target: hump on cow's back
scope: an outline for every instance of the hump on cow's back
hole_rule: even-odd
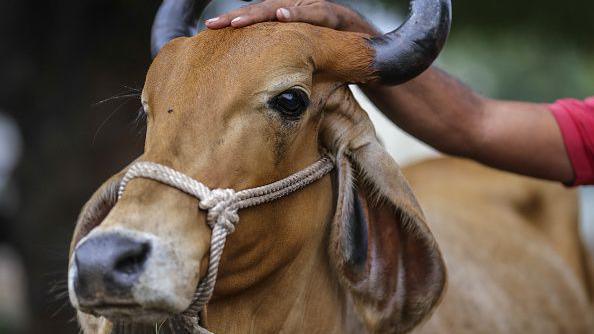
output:
[[[433,317],[419,332],[489,333],[592,333],[591,268],[579,236],[578,228],[576,192],[556,183],[537,180],[494,170],[466,160],[450,158],[441,158],[418,163],[403,170],[427,216],[427,220],[443,252],[448,270],[449,286],[442,302]]]

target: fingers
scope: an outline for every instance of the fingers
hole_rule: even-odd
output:
[[[270,0],[262,3],[254,4],[247,6],[241,8],[222,15],[218,17],[210,19],[205,22],[206,26],[211,29],[221,29],[230,26],[238,28],[257,23],[275,20],[277,19],[276,10],[280,7],[290,4],[290,1],[283,0],[271,1]]]
[[[381,34],[373,25],[369,23],[361,16],[356,12],[348,8],[328,1],[315,1],[308,4],[297,6],[289,6],[277,9],[276,14],[278,20],[284,22],[302,22],[338,30],[365,33],[373,36]]]
[[[238,28],[261,22],[276,20],[275,9],[270,5],[266,3],[260,3],[255,5],[249,6],[246,13],[242,13],[231,20],[231,27]]]
[[[220,29],[229,26],[230,22],[230,20],[225,16],[227,15],[223,15],[221,16],[212,18],[205,21],[205,24],[207,28],[212,29]]]
[[[261,3],[246,6],[215,18],[210,19],[205,22],[206,26],[211,29],[220,29],[230,26],[238,28],[261,22],[272,21],[276,20],[284,22],[302,22],[334,29],[341,29],[346,30],[343,23],[349,16],[349,12],[343,7],[327,1],[319,0],[307,0],[303,1],[287,0],[269,0]]]
[[[279,21],[286,22],[302,22],[334,29],[338,28],[339,24],[339,19],[333,7],[333,4],[326,2],[319,2],[308,5],[280,8],[276,10],[276,17]]]

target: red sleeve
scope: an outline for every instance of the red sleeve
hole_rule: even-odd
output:
[[[589,184],[594,184],[594,96],[583,101],[572,99],[564,99],[556,101],[550,108],[560,128],[566,149],[568,155],[573,167],[575,178],[573,186]]]

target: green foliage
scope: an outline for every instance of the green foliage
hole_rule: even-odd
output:
[[[449,72],[460,78],[476,90],[489,96],[497,98],[551,102],[561,97],[571,97],[582,98],[594,95],[594,53],[581,50],[570,43],[559,42],[553,45],[544,40],[525,34],[503,35],[492,37],[470,31],[466,31],[452,36],[444,53],[438,63]]]
[[[452,0],[454,23],[454,29],[470,30],[479,30],[483,32],[523,31],[527,29],[542,36],[567,39],[582,43],[583,47],[593,49],[592,36],[594,32],[594,1],[588,0],[570,0],[563,2],[548,0]],[[409,0],[379,0],[384,4],[397,10],[405,11]]]

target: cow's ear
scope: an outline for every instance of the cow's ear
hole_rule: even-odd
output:
[[[359,106],[349,92],[339,92],[338,102],[331,100],[327,106],[325,118],[322,125],[322,138],[324,145],[336,155],[337,169],[335,175],[337,200],[330,241],[330,259],[343,287],[348,291],[359,317],[370,333],[405,333],[427,318],[440,299],[446,283],[445,266],[439,249],[426,223],[421,209],[395,161],[387,153],[377,140],[374,129],[367,115]]]
[[[117,200],[119,185],[124,172],[120,172],[107,180],[101,186],[91,197],[82,208],[77,220],[74,233],[70,245],[69,257],[72,256],[74,250],[77,244],[96,227],[101,223],[115,205]],[[103,317],[97,317],[78,311],[77,314],[82,333],[107,333],[111,332],[111,323]]]
[[[115,205],[118,199],[118,192],[120,183],[128,168],[128,167],[143,157],[141,156],[128,165],[121,171],[111,177],[101,185],[101,186],[84,205],[79,214],[70,246],[70,255],[72,252],[80,240],[101,223]]]
[[[70,255],[78,243],[78,242],[87,235],[87,234],[101,223],[115,205],[118,198],[118,190],[120,182],[123,176],[122,171],[105,181],[101,186],[84,205],[79,214],[70,246]]]

